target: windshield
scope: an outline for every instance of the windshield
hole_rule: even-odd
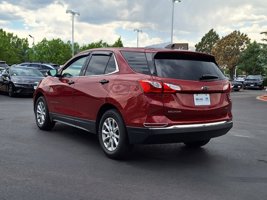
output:
[[[155,59],[155,63],[158,75],[158,76],[166,78],[180,79],[185,80],[196,80],[194,81],[203,80],[220,80],[225,79],[224,75],[223,74],[215,63],[207,61],[190,60],[170,59]]]
[[[252,80],[250,79],[255,80],[253,79],[257,80],[261,80],[262,78],[262,76],[260,75],[251,75],[247,76],[246,80],[247,79]]]
[[[43,77],[43,74],[39,71],[35,69],[29,68],[13,68],[11,69],[10,70],[10,75],[13,76],[23,76],[38,77]]]

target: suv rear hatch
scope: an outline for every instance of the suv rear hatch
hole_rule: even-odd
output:
[[[198,53],[178,51],[173,52],[159,52],[154,55],[154,60],[157,76],[153,77],[156,82],[162,82],[163,86],[168,88],[168,92],[163,92],[163,103],[165,116],[170,120],[169,124],[182,124],[214,122],[228,120],[231,118],[231,103],[229,95],[230,91],[230,83],[225,78],[223,74],[218,67],[213,56]]]

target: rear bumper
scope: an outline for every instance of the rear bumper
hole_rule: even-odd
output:
[[[202,140],[208,139],[226,134],[233,126],[233,121],[223,121],[221,122],[209,123],[201,124],[179,125],[167,127],[155,128],[145,128],[127,127],[129,142],[132,144],[146,144],[165,143],[169,143],[184,142]]]

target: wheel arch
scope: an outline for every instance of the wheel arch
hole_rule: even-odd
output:
[[[39,91],[40,92],[37,92],[34,96],[34,103],[33,101],[34,108],[36,103],[36,102],[40,96],[43,96],[45,99],[45,97],[43,93]]]
[[[123,122],[124,120],[122,116],[122,114],[118,108],[112,104],[108,103],[107,103],[103,105],[102,106],[99,110],[96,118],[96,124],[95,128],[96,130],[96,134],[98,134],[99,125],[101,118],[105,112],[109,110],[114,109],[121,115]]]

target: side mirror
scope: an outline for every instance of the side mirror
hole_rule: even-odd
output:
[[[47,74],[49,76],[53,76],[54,77],[58,75],[58,70],[56,69],[52,69],[48,71]]]

